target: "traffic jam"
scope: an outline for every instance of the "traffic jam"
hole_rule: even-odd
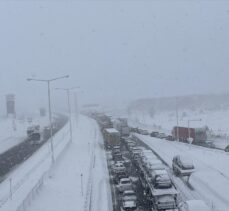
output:
[[[126,119],[120,118],[112,122],[110,117],[103,114],[94,114],[92,117],[99,123],[104,140],[104,147],[106,151],[108,168],[109,169],[110,183],[112,194],[113,210],[116,211],[195,211],[199,210],[204,211],[209,211],[209,207],[201,200],[186,201],[182,194],[177,186],[174,182],[173,177],[179,177],[186,182],[188,187],[188,180],[190,176],[195,170],[194,164],[178,155],[173,158],[172,163],[172,168],[170,169],[156,153],[139,140],[139,138],[132,133],[128,127]]]

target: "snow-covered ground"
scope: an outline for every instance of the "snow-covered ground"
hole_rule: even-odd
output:
[[[33,118],[33,122],[31,123],[26,122],[28,121],[18,120],[19,119],[14,120],[10,118],[0,119],[0,154],[6,151],[12,147],[18,144],[23,141],[26,137],[26,128],[32,124],[38,124],[42,127],[47,125],[48,123],[48,117],[41,117],[37,116]]]
[[[220,135],[223,137],[220,139],[213,139],[215,145],[223,149],[229,144],[229,117],[228,119],[229,114],[229,110],[209,111],[199,111],[183,110],[179,112],[179,126],[187,127],[188,123],[188,120],[196,120],[201,119],[201,121],[190,121],[190,127],[201,127],[208,126],[212,130],[214,134]],[[177,124],[176,115],[175,111],[169,111],[165,112],[156,112],[153,118],[147,113],[141,112],[132,112],[132,114],[128,116],[129,124],[132,126],[137,127],[144,128],[150,131],[156,130],[167,133],[167,134],[171,134],[172,128]]]
[[[51,166],[51,154],[50,141],[48,141],[29,158],[19,166],[13,170],[7,175],[7,179],[0,183],[0,211],[15,211],[21,210],[18,208],[24,208],[34,194],[37,190],[43,183],[45,177],[47,173]],[[56,160],[67,145],[69,141],[69,124],[68,124],[57,133],[55,135],[53,139],[54,155]]]
[[[182,155],[192,160],[196,168],[196,172],[192,174],[190,179],[190,183],[194,188],[210,206],[212,206],[217,210],[224,211],[228,211],[229,207],[229,165],[228,167],[229,159],[229,154],[226,153],[219,150],[209,149],[193,145],[189,145],[184,143],[174,142],[159,139],[141,135],[136,134],[142,140],[150,147],[160,155],[167,164],[171,167],[172,165],[172,158],[176,155]]]
[[[111,193],[110,190],[109,179],[105,152],[103,148],[103,140],[98,127],[94,120],[81,116],[77,129],[74,125],[73,136],[73,142],[69,144],[69,145],[55,164],[54,168],[51,171],[51,177],[47,177],[44,181],[44,184],[40,192],[31,203],[27,210],[32,211],[54,211],[58,210],[71,211],[78,211],[89,210],[88,207],[94,211],[108,211],[112,209]]]

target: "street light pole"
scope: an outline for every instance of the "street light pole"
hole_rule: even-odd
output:
[[[50,82],[61,79],[65,78],[69,78],[69,75],[64,75],[66,76],[63,76],[51,79],[41,79],[31,78],[27,78],[27,81],[31,81],[46,82],[48,87],[48,99],[49,115],[50,132],[50,141],[51,149],[52,165],[55,161],[54,155],[53,138],[53,131],[52,118],[51,101],[50,84]]]
[[[189,141],[191,137],[190,124],[191,121],[203,121],[200,119],[191,119],[193,120],[188,120],[188,133]]]
[[[189,124],[190,120],[188,120],[188,136],[190,141],[190,122]]]
[[[176,113],[177,127],[177,138],[179,142],[179,122],[178,111],[178,107],[177,96],[176,98]]]
[[[70,95],[70,91],[74,89],[78,88],[80,87],[73,87],[71,88],[56,88],[56,90],[61,90],[66,91],[67,95],[68,106],[69,118],[69,125],[70,129],[69,127],[70,133],[70,140],[72,143],[72,136],[73,138],[72,133],[72,125],[71,114],[71,110]]]
[[[71,90],[67,89],[67,93],[68,103],[69,117],[70,132],[70,140],[72,143],[72,125],[71,116],[71,112],[70,97],[70,91]]]
[[[52,162],[53,164],[55,160],[54,155],[53,140],[53,132],[52,117],[51,102],[50,87],[50,81],[47,81],[48,87],[48,98],[49,114],[49,119],[50,129],[50,133],[51,143],[50,141],[51,149],[52,158]]]

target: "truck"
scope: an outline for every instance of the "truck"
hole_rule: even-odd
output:
[[[186,142],[187,142],[189,137],[193,139],[194,141],[195,139],[195,129],[193,128],[183,127],[179,127],[175,126],[174,128],[173,126],[172,135],[176,140],[179,139],[179,141]]]
[[[130,134],[130,128],[128,126],[127,119],[125,118],[118,118],[114,120],[113,123],[113,127],[120,132],[121,136],[124,137],[129,136]]]
[[[101,131],[102,131],[106,128],[110,128],[114,126],[113,125],[111,121],[111,117],[106,115],[102,113],[98,113],[95,118],[97,121],[100,127]]]
[[[174,128],[173,126],[172,133],[173,139],[179,139],[179,141],[186,142],[187,142],[189,137],[193,139],[193,144],[201,142],[205,142],[207,139],[207,133],[208,129],[207,127],[201,128],[197,128],[179,127],[175,126]]]
[[[111,128],[105,128],[103,131],[104,138],[105,144],[106,149],[111,149],[116,146],[120,145],[120,135],[119,131],[115,130],[117,129]]]
[[[177,210],[178,204],[178,192],[173,184],[166,187],[163,185],[164,187],[162,188],[155,186],[151,178],[146,175],[142,177],[139,178],[145,190],[145,193],[147,197],[152,203],[152,210],[156,211],[173,210]]]
[[[41,137],[40,126],[38,125],[32,125],[34,126],[29,126],[27,129],[27,136],[30,141],[40,141]]]
[[[146,150],[145,152],[143,151],[141,159],[138,160],[137,164],[139,171],[139,180],[140,180],[143,187],[144,187],[145,193],[145,194],[150,202],[151,200],[152,206],[152,210],[157,211],[173,210],[173,211],[177,210],[178,204],[178,192],[175,187],[168,173],[165,169],[165,165],[163,169],[161,164],[158,159],[158,162],[155,158],[153,153]],[[153,166],[147,165],[150,164],[156,164]]]

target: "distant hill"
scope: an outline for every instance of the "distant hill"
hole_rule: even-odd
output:
[[[156,112],[171,111],[176,109],[176,98],[177,100],[177,104],[179,109],[190,110],[194,111],[198,109],[199,110],[210,110],[214,111],[219,110],[228,110],[229,108],[229,94],[213,94],[209,95],[191,95],[175,97],[152,98],[144,99],[139,99],[134,101],[129,104],[128,109],[129,112],[138,111],[142,111],[152,113]]]

